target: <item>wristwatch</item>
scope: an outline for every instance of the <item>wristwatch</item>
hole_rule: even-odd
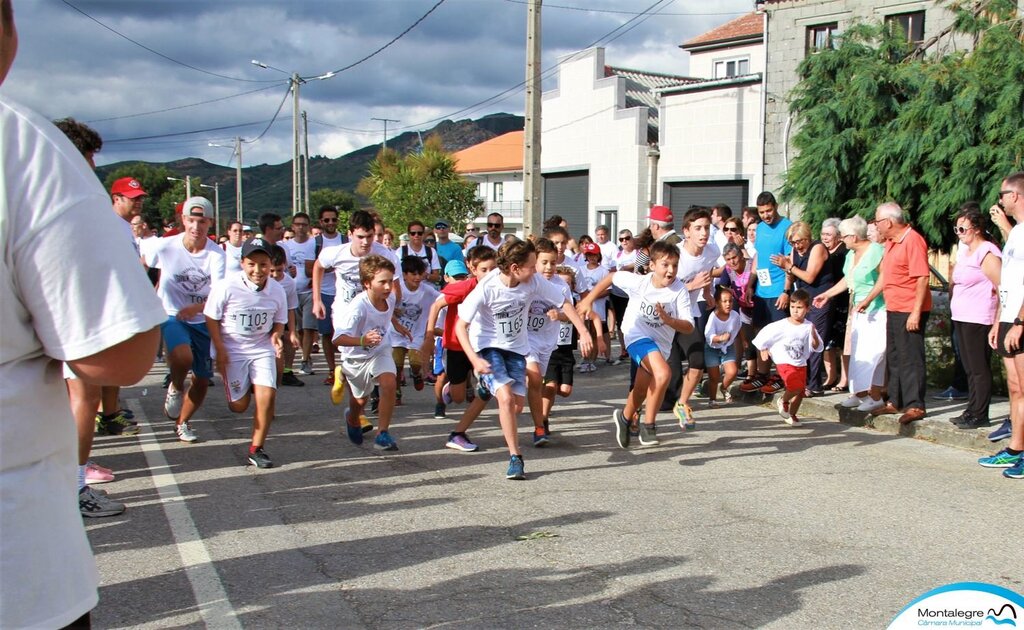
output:
[[[1024,321],[1020,318],[1015,318],[1012,323],[1013,326],[1024,326]]]

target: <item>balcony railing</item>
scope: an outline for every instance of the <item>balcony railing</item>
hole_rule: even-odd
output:
[[[524,201],[505,201],[499,202],[482,199],[484,204],[486,213],[490,213],[497,212],[501,214],[506,218],[511,218],[520,219],[523,217],[524,205]]]

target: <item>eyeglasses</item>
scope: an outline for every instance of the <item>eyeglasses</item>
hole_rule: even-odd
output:
[[[855,234],[842,234],[841,237],[843,239],[848,238],[852,238],[856,236]]]
[[[410,236],[421,236],[425,233],[422,229],[418,231],[410,231],[408,232]]]
[[[292,228],[299,227],[308,227],[310,223],[302,222],[293,222],[291,225]]]
[[[962,235],[967,233],[971,228],[969,227],[961,226],[957,226],[954,228],[954,232],[959,235]]]
[[[728,232],[739,233],[741,229],[734,227],[725,227],[724,229],[723,227],[723,232]]]
[[[624,242],[631,241],[633,237],[629,236],[621,236],[623,237],[619,237],[619,242]]]
[[[794,239],[789,241],[789,244],[794,246],[807,241],[809,240],[806,238],[800,238],[798,239]]]
[[[497,228],[499,229],[503,227],[503,223],[494,223],[488,222],[487,225],[488,228]]]
[[[332,218],[324,218],[320,219],[321,223],[337,223],[339,219],[335,218],[331,219]]]
[[[476,227],[469,227],[465,229],[468,231],[466,232],[476,232],[480,229]]]

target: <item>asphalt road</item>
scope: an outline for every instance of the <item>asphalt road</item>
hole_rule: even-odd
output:
[[[385,455],[348,443],[319,374],[279,393],[278,414],[266,447],[277,467],[266,471],[244,466],[251,418],[229,413],[218,382],[193,424],[202,441],[180,444],[162,412],[161,365],[143,383],[122,393],[144,428],[138,438],[97,437],[93,457],[119,474],[105,489],[130,507],[123,516],[86,522],[103,579],[94,627],[314,628],[745,627],[809,628],[882,627],[915,596],[944,583],[978,580],[1024,591],[1019,544],[1001,529],[1020,501],[1022,485],[976,465],[977,454],[809,418],[802,428],[788,427],[769,409],[738,404],[711,412],[698,410],[698,431],[683,435],[667,413],[660,424],[661,446],[623,450],[614,443],[610,413],[625,397],[627,365],[578,376],[575,397],[555,407],[553,445],[535,450],[522,430],[527,481],[506,481],[507,455],[492,406],[469,433],[482,450],[463,454],[443,447],[452,420],[434,420],[432,394],[408,389],[392,430],[402,450]]]

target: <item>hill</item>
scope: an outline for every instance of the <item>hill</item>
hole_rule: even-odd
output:
[[[443,121],[427,132],[406,132],[388,140],[388,146],[405,154],[419,149],[421,139],[436,134],[440,136],[446,150],[455,152],[511,131],[524,129],[524,117],[501,113],[486,116],[477,120]],[[262,212],[291,210],[291,160],[280,164],[261,164],[243,168],[243,190],[246,216],[250,217]],[[361,148],[339,157],[311,156],[309,163],[310,190],[325,188],[341,189],[352,192],[367,172],[368,166],[381,148],[379,143]],[[165,163],[146,163],[155,166],[163,166],[182,176],[200,177],[205,184],[219,183],[221,187],[221,213],[231,215],[234,211],[235,169],[210,163],[198,158],[185,158]],[[99,167],[96,172],[104,180],[110,172],[124,165],[135,163],[125,161]]]

